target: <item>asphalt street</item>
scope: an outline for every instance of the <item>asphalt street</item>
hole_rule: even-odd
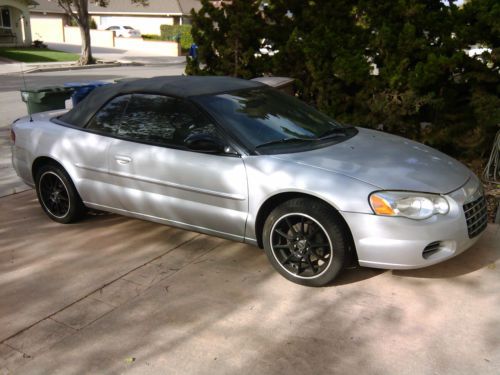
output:
[[[5,75],[0,75],[0,129],[6,129],[13,120],[21,116],[26,115],[26,105],[21,101],[20,94],[20,89],[25,87],[30,88],[34,88],[52,85],[58,85],[70,82],[82,82],[100,80],[107,80],[111,81],[122,78],[131,77],[151,77],[165,75],[181,75],[184,71],[184,63],[180,64],[171,64],[158,66],[129,66],[81,70],[74,70],[50,72],[32,73],[24,74],[24,79],[21,73]]]

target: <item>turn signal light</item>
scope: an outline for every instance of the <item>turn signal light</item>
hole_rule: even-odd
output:
[[[11,128],[10,133],[10,139],[13,144],[15,144],[16,137],[15,133]]]
[[[395,213],[390,204],[384,199],[376,195],[371,195],[370,198],[370,202],[376,214],[381,215],[395,215]]]

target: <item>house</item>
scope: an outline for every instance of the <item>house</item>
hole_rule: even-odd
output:
[[[0,46],[30,46],[32,42],[31,35],[30,8],[37,4],[35,1],[29,0],[0,0]]]
[[[89,13],[99,29],[105,29],[110,26],[130,26],[139,30],[143,34],[160,34],[160,25],[166,24],[173,25],[188,23],[191,9],[198,10],[201,6],[200,0],[148,0],[148,5],[133,4],[130,0],[110,0],[108,7],[102,7],[93,2],[89,2]],[[63,26],[69,23],[68,17],[58,5],[56,0],[36,0],[40,4],[30,10],[33,28],[33,38],[56,42],[64,40],[61,35]]]

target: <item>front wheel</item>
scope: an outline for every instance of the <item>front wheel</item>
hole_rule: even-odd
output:
[[[345,233],[335,211],[324,203],[311,199],[298,198],[288,201],[275,208],[268,217],[265,223],[263,234],[264,249],[269,260],[276,270],[287,279],[298,284],[309,286],[323,286],[331,282],[340,272],[344,266],[347,243]]]
[[[85,207],[71,179],[64,169],[57,165],[49,164],[41,167],[36,174],[36,190],[39,202],[47,215],[53,220],[60,223],[70,223],[78,220],[85,214]]]

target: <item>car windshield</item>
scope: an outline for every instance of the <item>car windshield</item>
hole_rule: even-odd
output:
[[[123,28],[129,30],[133,30],[133,28],[129,26],[123,26]]]
[[[347,128],[312,107],[293,97],[270,88],[258,88],[214,95],[199,96],[195,99],[220,122],[227,125],[249,149],[254,150],[286,145],[287,147],[313,143],[329,138],[345,136]]]

